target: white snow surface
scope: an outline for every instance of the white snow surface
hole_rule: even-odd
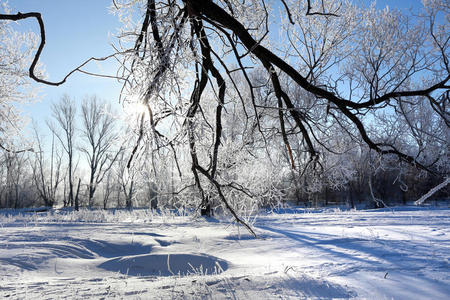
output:
[[[450,208],[398,207],[392,211],[388,209],[370,210],[343,210],[335,209],[309,210],[297,208],[280,210],[261,214],[252,225],[259,238],[254,238],[244,229],[219,218],[201,218],[167,212],[159,213],[148,210],[120,211],[54,211],[33,213],[8,210],[0,211],[0,299],[248,299],[450,299],[449,237]]]

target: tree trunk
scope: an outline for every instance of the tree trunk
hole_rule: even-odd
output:
[[[75,198],[75,210],[78,211],[79,209],[79,192],[81,181],[81,180],[79,177],[78,185]]]
[[[204,216],[211,217],[211,207],[208,195],[206,198],[205,196],[205,201],[202,205],[201,210],[201,216]]]
[[[133,185],[134,181],[132,179],[128,195],[127,196],[126,203],[126,207],[127,209],[131,209],[132,207],[132,201],[133,189]]]

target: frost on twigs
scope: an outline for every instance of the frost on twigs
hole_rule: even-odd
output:
[[[23,33],[19,32],[12,21],[6,20],[1,20],[0,23],[0,147],[7,151],[16,151],[16,148],[22,147],[25,141],[20,130],[26,125],[26,119],[20,116],[20,105],[31,103],[37,99],[37,90],[31,87],[28,75],[28,69],[33,57],[33,52],[38,42],[38,36],[31,31]],[[8,13],[10,10],[6,2],[0,8],[0,13]],[[42,66],[38,65],[37,71],[41,77],[43,73]]]
[[[433,194],[447,186],[450,181],[450,179],[448,176],[443,182],[434,187],[420,198],[416,201],[413,203],[416,205],[420,205],[433,195]]]

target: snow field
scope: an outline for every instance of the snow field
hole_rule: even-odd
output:
[[[449,238],[450,208],[438,209],[408,207],[385,210],[346,211],[328,209],[319,211],[296,209],[261,214],[253,225],[260,238],[254,239],[242,228],[221,219],[194,218],[185,214],[179,215],[169,211],[158,214],[149,210],[121,211],[82,211],[78,212],[56,211],[33,213],[6,211],[0,212],[0,298],[11,299],[187,299],[362,299],[447,299],[450,295],[450,243]]]

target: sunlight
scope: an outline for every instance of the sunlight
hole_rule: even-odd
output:
[[[146,113],[148,110],[147,106],[143,103],[141,101],[138,96],[130,96],[124,103],[124,112],[128,115],[134,116],[138,116],[142,114],[142,113]]]

